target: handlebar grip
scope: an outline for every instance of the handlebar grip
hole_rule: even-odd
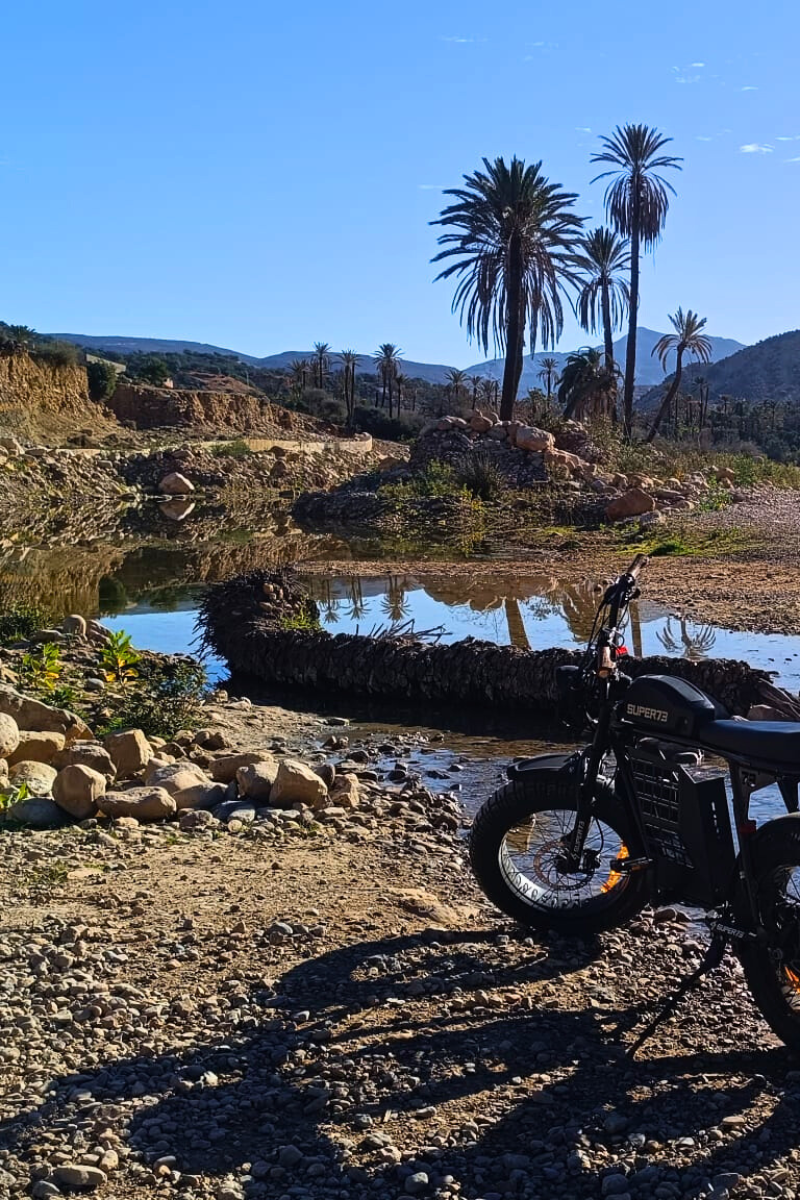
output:
[[[635,580],[637,579],[642,569],[648,564],[649,560],[648,556],[642,554],[638,554],[633,561],[626,573]]]

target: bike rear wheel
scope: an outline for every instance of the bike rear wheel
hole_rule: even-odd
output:
[[[586,840],[586,852],[579,872],[563,873],[557,862],[564,849],[563,841],[574,825],[577,808],[577,795],[562,794],[555,800],[552,792],[533,781],[515,780],[500,788],[481,808],[471,830],[470,855],[473,871],[486,897],[505,913],[526,926],[573,936],[589,935],[617,927],[636,915],[649,900],[649,880],[647,871],[622,872],[612,866],[613,861],[642,853],[621,805],[608,785],[598,785],[596,808]]]
[[[742,941],[737,947],[749,989],[757,1006],[774,1033],[792,1050],[800,1053],[800,814],[791,814],[766,823],[757,833],[752,846],[756,898],[760,920],[768,935],[768,944]]]

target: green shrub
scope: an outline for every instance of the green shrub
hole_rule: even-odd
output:
[[[25,654],[22,659],[20,672],[30,687],[43,691],[51,691],[56,684],[63,669],[59,648],[55,643],[49,642]]]
[[[133,727],[141,728],[146,735],[170,737],[179,729],[192,728],[198,724],[201,714],[201,704],[208,687],[207,675],[202,665],[194,660],[182,659],[176,662],[142,660],[137,680],[125,693],[122,705],[117,710],[112,720],[103,728],[102,733]]]
[[[141,655],[135,651],[131,644],[131,635],[121,630],[110,633],[107,643],[102,648],[100,659],[106,681],[124,688],[134,679],[138,676],[137,667],[141,660]]]
[[[414,413],[402,413],[397,417],[389,418],[385,411],[377,408],[362,406],[356,406],[353,423],[356,429],[383,440],[404,442],[412,440],[418,436],[426,421],[421,415]]]
[[[240,439],[225,443],[218,443],[213,446],[210,451],[211,455],[215,457],[228,457],[236,459],[243,459],[249,456],[253,453],[248,443],[244,439]]]
[[[465,458],[463,462],[457,469],[457,482],[467,490],[472,497],[488,502],[496,500],[506,486],[506,481],[500,472],[494,459],[486,453],[476,453]]]
[[[16,641],[25,640],[31,637],[34,632],[46,626],[47,618],[40,609],[35,606],[24,603],[14,603],[0,615],[0,645],[6,645]]]
[[[118,377],[118,373],[111,363],[99,361],[88,361],[86,367],[90,399],[100,404],[112,396],[116,388]]]

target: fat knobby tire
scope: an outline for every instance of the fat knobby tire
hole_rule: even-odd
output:
[[[587,936],[618,927],[638,914],[650,898],[649,876],[646,871],[633,872],[619,885],[603,895],[589,898],[569,908],[552,909],[525,899],[509,886],[500,867],[500,853],[505,834],[526,818],[536,813],[557,809],[575,810],[576,801],[560,801],[555,806],[547,789],[530,781],[514,780],[499,789],[482,806],[473,823],[470,840],[470,854],[472,869],[481,888],[489,900],[510,917],[524,925],[540,930],[549,930],[570,936]],[[640,853],[636,836],[626,818],[624,809],[608,785],[599,785],[596,816],[618,834],[633,857]]]

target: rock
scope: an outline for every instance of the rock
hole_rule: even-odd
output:
[[[200,768],[189,762],[182,762],[160,767],[152,771],[148,770],[145,776],[145,781],[148,785],[164,788],[174,799],[178,810],[189,808],[209,808],[224,798],[224,789],[220,791],[220,785],[214,785],[211,780]]]
[[[117,776],[121,779],[129,778],[141,772],[147,765],[152,757],[152,749],[143,731],[139,729],[131,729],[107,735],[104,740],[104,744],[116,769]]]
[[[97,677],[89,677],[84,682],[84,691],[90,694],[102,694],[106,689],[106,682]]]
[[[297,803],[305,804],[314,809],[324,807],[328,794],[327,786],[315,772],[297,760],[285,759],[280,764],[275,782],[270,795],[270,803],[276,807],[291,807]]]
[[[105,1184],[107,1180],[106,1173],[96,1167],[73,1164],[64,1164],[55,1168],[51,1177],[52,1181],[58,1185],[81,1190],[93,1190]]]
[[[627,1118],[622,1114],[618,1112],[611,1112],[605,1119],[603,1127],[605,1131],[612,1136],[616,1136],[627,1130],[629,1122]]]
[[[360,803],[360,797],[359,782],[357,776],[353,774],[345,774],[337,776],[330,798],[331,803],[350,810],[358,809]]]
[[[23,761],[16,764],[9,772],[11,781],[17,787],[24,783],[32,794],[38,796],[49,795],[58,773],[50,764]]]
[[[639,519],[639,527],[642,529],[652,528],[665,523],[665,516],[660,512],[654,510],[642,514]]]
[[[12,717],[16,722],[18,729],[35,730],[42,732],[59,732],[64,734],[67,743],[80,738],[91,738],[91,731],[81,719],[69,711],[54,708],[31,697],[23,695],[10,686],[0,684],[0,713]]]
[[[70,765],[79,765],[86,766],[102,774],[110,781],[116,776],[116,769],[109,752],[98,742],[75,741],[70,745],[59,751],[52,759],[52,764],[58,771]]]
[[[601,1191],[603,1197],[614,1196],[620,1196],[629,1191],[629,1184],[626,1176],[620,1173],[616,1173],[605,1176],[602,1180]]]
[[[16,750],[19,744],[20,736],[19,728],[15,719],[11,716],[0,711],[0,758],[9,759]]]
[[[193,832],[199,829],[211,828],[218,824],[218,818],[212,814],[209,810],[203,809],[186,809],[181,812],[179,820],[179,828],[185,832]]]
[[[412,1195],[418,1195],[429,1187],[429,1177],[427,1173],[423,1171],[419,1171],[407,1176],[405,1180],[404,1189],[407,1194]]]
[[[293,1145],[288,1145],[280,1148],[278,1152],[278,1164],[283,1168],[291,1169],[298,1165],[305,1157],[302,1151]]]
[[[777,709],[769,705],[752,705],[747,714],[747,721],[785,721],[787,717]]]
[[[69,636],[76,636],[81,638],[85,638],[87,633],[87,624],[86,619],[82,616],[75,613],[64,618],[61,625],[61,632]]]
[[[6,811],[8,816],[13,820],[33,829],[42,830],[54,829],[60,827],[64,822],[64,813],[53,800],[43,796],[30,796],[11,805]]]
[[[274,761],[273,757],[265,751],[246,752],[220,757],[214,761],[209,769],[211,779],[217,782],[229,783],[234,781],[239,768],[264,762],[268,763]]]
[[[252,764],[241,766],[237,769],[235,778],[240,795],[256,801],[268,802],[278,773],[278,763],[272,759]]]
[[[494,423],[491,419],[483,415],[480,411],[476,410],[472,415],[469,421],[469,426],[474,432],[481,433],[487,433],[492,427]]]
[[[524,450],[541,453],[547,450],[553,450],[555,443],[555,437],[550,433],[533,426],[519,425],[516,430],[515,441],[517,447]]]
[[[53,800],[65,811],[78,820],[83,820],[94,815],[97,810],[97,802],[106,792],[106,779],[102,774],[88,767],[76,764],[64,768],[57,776],[52,786]]]
[[[58,752],[64,749],[65,743],[65,735],[57,732],[39,732],[24,730],[20,730],[18,747],[7,758],[10,766],[22,761],[50,763]]]
[[[173,816],[177,809],[176,801],[164,788],[155,786],[132,787],[124,792],[118,791],[108,792],[99,798],[98,807],[101,812],[110,817],[117,818],[125,817],[134,818],[138,821],[145,822],[160,820]]]
[[[735,472],[730,468],[724,467],[713,468],[713,472],[720,483],[725,482],[733,484],[735,481]]]
[[[172,472],[161,479],[159,486],[159,490],[162,494],[172,496],[185,496],[193,493],[195,489],[191,481],[179,472]]]
[[[196,501],[180,496],[175,496],[159,503],[158,508],[159,515],[168,520],[175,522],[180,522],[186,519],[194,510],[196,506]]]
[[[605,511],[606,519],[614,521],[637,516],[653,511],[655,507],[655,499],[638,487],[632,487],[626,493],[609,503]]]

